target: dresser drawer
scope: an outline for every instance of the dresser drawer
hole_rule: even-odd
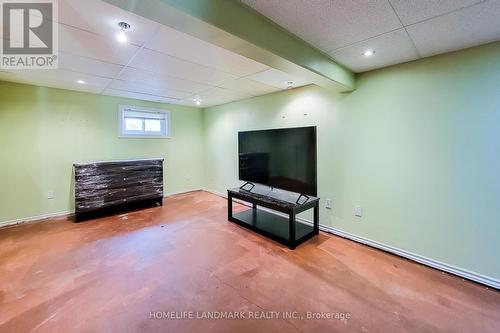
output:
[[[137,186],[125,188],[105,189],[100,189],[83,193],[75,198],[75,208],[81,210],[86,210],[96,208],[101,208],[109,205],[113,205],[121,203],[131,202],[154,198],[162,198],[163,194],[163,190],[161,186],[154,186],[152,185],[146,186],[140,185],[142,186]]]
[[[157,163],[150,163],[143,165],[137,164],[137,163],[121,165],[121,166],[113,162],[112,165],[108,165],[106,162],[105,165],[93,164],[87,165],[83,165],[75,166],[75,175],[76,179],[84,178],[88,176],[99,176],[103,177],[108,176],[116,176],[125,175],[133,173],[140,173],[144,174],[158,172],[162,173],[163,169],[162,164],[158,165]]]
[[[101,175],[97,176],[95,175],[90,176],[77,178],[75,185],[75,189],[84,191],[98,189],[108,189],[134,186],[146,184],[155,184],[163,182],[163,175],[161,171],[158,171],[143,173],[135,171],[128,174],[110,175]]]

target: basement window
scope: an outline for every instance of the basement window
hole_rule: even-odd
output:
[[[149,138],[170,138],[170,112],[166,110],[124,105],[119,105],[119,136],[122,137]]]

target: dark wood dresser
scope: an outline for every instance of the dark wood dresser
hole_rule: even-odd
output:
[[[128,160],[82,163],[74,163],[75,183],[75,214],[77,222],[87,219],[99,213],[103,213],[107,210],[125,208],[127,206],[150,202],[162,204],[163,194],[163,159],[141,159],[139,160]]]

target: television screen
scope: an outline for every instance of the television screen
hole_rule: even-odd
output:
[[[239,179],[241,180],[304,194],[317,196],[316,165],[316,127],[304,127],[300,128],[294,128],[263,130],[239,132],[238,136],[239,158]]]

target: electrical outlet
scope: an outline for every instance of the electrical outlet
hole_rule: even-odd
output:
[[[362,217],[363,215],[363,210],[361,206],[355,206],[354,209],[354,215],[357,217]]]
[[[49,190],[47,193],[47,199],[53,199],[55,198],[55,194],[53,190]]]
[[[332,200],[330,199],[326,199],[325,208],[328,209],[332,209]]]

